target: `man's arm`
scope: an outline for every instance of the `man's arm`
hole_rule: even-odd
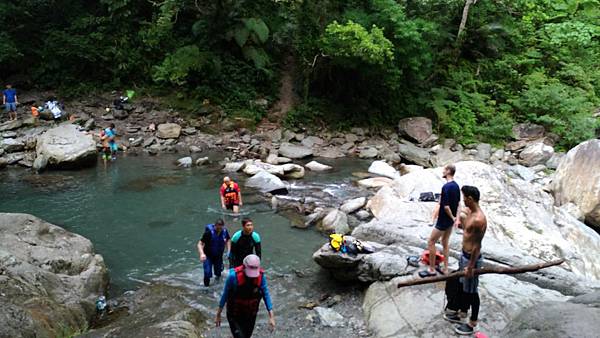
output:
[[[255,251],[256,255],[260,258],[262,258],[261,255],[261,243],[256,243],[255,246]]]
[[[7,104],[6,103],[6,96],[3,92],[3,105]]]
[[[200,240],[197,245],[197,247],[200,259],[203,263],[206,259],[206,256],[204,252],[204,243]]]
[[[238,187],[238,195],[239,205],[242,206],[243,204],[241,191]]]
[[[225,208],[225,200],[222,194],[220,195],[221,205],[224,210]]]
[[[16,93],[15,95],[15,104],[19,104],[18,99],[18,97]]]

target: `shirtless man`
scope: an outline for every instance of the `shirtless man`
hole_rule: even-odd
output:
[[[482,263],[481,244],[487,228],[487,220],[485,215],[479,206],[480,193],[476,187],[470,186],[463,186],[461,189],[464,203],[467,208],[463,210],[466,214],[463,225],[464,231],[462,245],[462,252],[459,263],[459,270],[465,270],[465,277],[459,278],[463,288],[462,299],[462,303],[471,307],[471,315],[468,323],[463,323],[457,313],[453,314],[446,314],[444,317],[449,321],[462,324],[455,327],[455,331],[459,334],[464,335],[472,335],[477,324],[480,301],[477,289],[479,281],[478,276],[474,275],[474,269],[481,268]]]

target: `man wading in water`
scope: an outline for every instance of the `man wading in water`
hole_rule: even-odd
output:
[[[441,238],[443,248],[444,264],[444,273],[448,273],[449,238],[452,232],[453,224],[457,226],[461,220],[457,217],[458,207],[460,200],[460,189],[458,185],[454,180],[454,176],[456,169],[454,165],[450,164],[443,168],[443,177],[448,181],[442,188],[439,206],[439,215],[434,228],[431,233],[428,243],[429,257],[429,270],[419,272],[419,276],[423,278],[436,275],[435,267],[436,263],[436,242]]]
[[[228,210],[232,210],[235,214],[239,213],[240,207],[243,205],[241,192],[238,184],[233,181],[227,176],[223,178],[223,183],[220,189],[221,204],[222,208]]]
[[[459,263],[459,270],[465,270],[465,277],[459,278],[462,285],[462,292],[459,296],[459,303],[465,304],[465,308],[471,307],[471,312],[470,321],[464,324],[458,314],[458,309],[454,309],[448,308],[449,311],[443,315],[445,319],[455,323],[461,323],[454,328],[458,334],[465,335],[472,335],[477,324],[480,301],[478,290],[479,277],[473,274],[473,270],[481,268],[482,264],[481,244],[487,228],[487,220],[485,215],[479,206],[480,193],[476,187],[470,186],[463,186],[461,190],[462,192],[467,215],[463,224],[464,231],[462,245],[462,252]]]
[[[242,229],[235,232],[231,238],[230,263],[230,268],[233,268],[242,265],[243,259],[248,255],[255,253],[260,259],[261,255],[261,239],[259,234],[254,231],[254,226],[252,221],[249,217],[242,220]]]

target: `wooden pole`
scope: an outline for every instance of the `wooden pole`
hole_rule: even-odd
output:
[[[542,263],[512,267],[493,267],[477,269],[474,269],[474,275],[491,274],[516,274],[535,271],[564,263],[565,259],[560,259],[558,260]],[[441,275],[423,278],[414,279],[402,282],[398,284],[398,288],[409,286],[433,283],[466,276],[464,270],[446,275]]]

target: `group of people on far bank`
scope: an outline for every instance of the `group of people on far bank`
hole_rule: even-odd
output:
[[[261,266],[261,259],[262,255],[260,235],[254,231],[254,223],[249,217],[241,220],[242,228],[230,236],[223,220],[218,218],[215,223],[207,225],[201,238],[197,245],[200,260],[203,265],[203,284],[209,287],[212,277],[220,278],[224,267],[224,256],[228,258],[230,270],[220,299],[215,320],[217,328],[221,325],[222,310],[226,307],[226,315],[233,338],[248,338],[252,336],[259,307],[260,301],[264,300],[268,312],[270,328],[274,329],[275,323],[272,303],[267,284],[267,279]],[[226,210],[233,210],[235,214],[239,213],[239,207],[243,204],[240,190],[238,185],[228,177],[224,177],[220,192],[222,208]]]

